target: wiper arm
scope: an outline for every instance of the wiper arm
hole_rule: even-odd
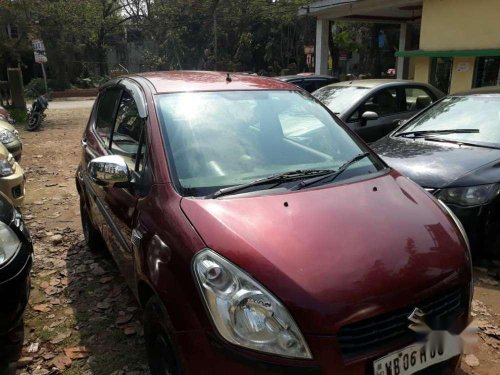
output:
[[[480,142],[472,142],[456,140],[440,138],[431,136],[427,137],[425,137],[424,140],[429,141],[448,143],[457,144],[461,145],[477,147],[495,149],[500,149],[500,147]]]
[[[352,159],[345,163],[335,171],[333,171],[323,176],[316,177],[306,180],[304,180],[299,183],[291,188],[290,190],[299,190],[309,186],[325,180],[330,180],[329,182],[333,181],[353,164],[365,158],[370,155],[369,151],[356,156]]]
[[[444,129],[442,130],[430,130],[412,131],[404,132],[395,134],[395,136],[400,137],[407,137],[411,135],[414,137],[412,138],[424,137],[431,134],[451,134],[474,133],[480,133],[479,129]]]
[[[207,197],[214,199],[226,195],[236,193],[251,187],[273,183],[279,184],[283,182],[288,181],[294,180],[299,178],[306,177],[313,175],[323,175],[332,173],[332,170],[328,169],[311,169],[307,170],[300,170],[292,171],[274,175],[264,178],[253,181],[249,183],[233,186],[226,188],[220,189]]]

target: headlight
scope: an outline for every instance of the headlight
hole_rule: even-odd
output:
[[[487,185],[483,185],[467,187],[451,188],[444,189],[439,192],[438,198],[446,203],[459,205],[462,206],[472,206],[484,204],[490,201],[500,193],[500,184],[489,184]]]
[[[4,223],[0,221],[0,265],[1,265],[9,261],[16,253],[20,245],[20,242],[16,234]]]
[[[7,144],[17,140],[17,139],[14,133],[9,130],[5,129],[1,129],[0,132],[0,142],[4,144]]]
[[[11,155],[9,155],[9,159],[0,159],[0,177],[6,177],[12,175],[15,171],[13,159],[12,159]]]
[[[284,306],[270,292],[233,264],[211,250],[207,249],[196,255],[193,264],[196,281],[215,326],[223,338],[233,344],[262,352],[288,357],[311,359],[312,355],[298,327]]]

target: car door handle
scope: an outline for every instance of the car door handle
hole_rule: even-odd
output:
[[[83,148],[87,148],[87,143],[86,139],[82,139],[81,142],[81,147]]]

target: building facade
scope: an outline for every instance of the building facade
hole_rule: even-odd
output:
[[[315,2],[300,10],[298,14],[309,14],[317,17],[316,64],[316,71],[324,74],[328,55],[328,43],[329,21],[336,20],[363,22],[396,23],[400,25],[399,49],[395,53],[395,63],[398,78],[406,78],[430,83],[447,93],[451,93],[477,87],[500,85],[500,0],[494,0],[323,0]],[[408,27],[419,27],[420,37],[417,49],[411,49],[407,41]]]

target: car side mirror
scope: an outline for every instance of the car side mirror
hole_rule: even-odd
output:
[[[379,117],[377,113],[372,111],[366,111],[362,114],[361,119],[361,126],[365,126],[369,120],[377,120]]]
[[[116,155],[109,155],[96,158],[90,161],[88,165],[88,173],[91,180],[98,185],[110,187],[128,187],[132,181],[130,170],[123,157]]]

